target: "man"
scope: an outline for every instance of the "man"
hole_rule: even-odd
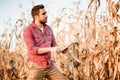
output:
[[[24,29],[23,37],[28,51],[28,59],[29,67],[30,69],[28,73],[28,77],[27,80],[40,80],[44,77],[47,77],[48,79],[49,80],[67,80],[63,75],[54,65],[51,59],[51,53],[59,53],[60,51],[61,50],[57,47],[53,32],[52,33],[52,29],[46,24],[48,16],[47,13],[44,8],[44,5],[40,4],[42,5],[37,5],[32,8],[31,12],[32,18],[33,16],[33,21],[29,26]]]

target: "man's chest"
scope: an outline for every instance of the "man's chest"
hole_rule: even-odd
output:
[[[38,30],[32,30],[33,38],[34,42],[36,45],[37,46],[42,46],[43,44],[43,46],[48,44],[49,46],[51,44],[52,40],[52,32],[48,30],[45,30],[43,33],[41,30],[37,29]]]

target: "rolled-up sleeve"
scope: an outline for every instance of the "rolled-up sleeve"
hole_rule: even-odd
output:
[[[36,48],[35,43],[33,39],[33,35],[31,29],[28,27],[27,26],[24,30],[23,34],[23,38],[27,48],[28,52],[28,53],[33,54],[37,54],[38,52],[39,47],[37,47]]]

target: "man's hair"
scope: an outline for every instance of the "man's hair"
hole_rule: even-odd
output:
[[[33,18],[33,20],[35,15],[39,15],[39,9],[44,9],[44,5],[42,4],[38,5],[37,5],[32,8],[31,13],[31,14]]]

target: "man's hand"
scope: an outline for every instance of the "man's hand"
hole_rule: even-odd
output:
[[[64,54],[68,52],[68,47],[63,49],[62,49],[58,47],[52,47],[51,49],[51,53],[63,53]]]
[[[61,51],[62,50],[58,47],[52,47],[51,50],[52,53],[60,53]]]

